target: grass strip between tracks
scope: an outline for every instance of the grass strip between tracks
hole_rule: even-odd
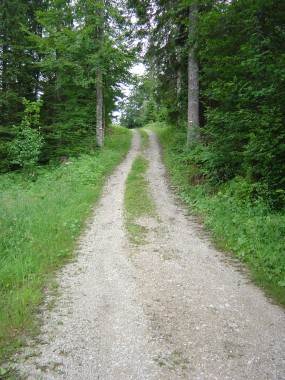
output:
[[[131,171],[128,176],[126,183],[125,198],[124,197],[126,216],[126,225],[130,241],[135,244],[145,244],[146,240],[147,228],[138,220],[141,218],[148,218],[146,217],[154,218],[156,215],[156,207],[149,190],[149,184],[145,176],[148,168],[149,161],[139,155],[134,161]]]

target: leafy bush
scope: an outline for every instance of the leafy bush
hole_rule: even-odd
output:
[[[16,131],[16,137],[10,144],[9,150],[11,163],[18,165],[23,168],[30,170],[35,167],[39,159],[40,154],[44,143],[39,127],[40,109],[42,102],[39,100],[35,102],[30,102],[23,98],[23,102],[25,106],[24,116],[22,121],[19,127],[14,127]]]
[[[218,184],[229,181],[237,176],[243,176],[252,184],[261,184],[266,191],[264,197],[270,197],[275,209],[281,209],[285,205],[284,198],[285,182],[284,178],[285,168],[285,93],[284,89],[285,69],[285,56],[282,44],[284,37],[284,5],[273,0],[262,0],[250,3],[245,7],[243,1],[223,2],[201,14],[198,31],[199,46],[198,53],[201,64],[201,90],[205,112],[205,124],[201,132],[210,148],[211,159],[207,161],[207,170],[212,172],[212,184]]]
[[[27,125],[23,126],[23,125],[16,139],[13,140],[10,145],[10,149],[11,163],[16,164],[25,169],[30,169],[34,167],[38,161],[43,145],[43,138],[39,131],[40,130],[34,130]]]

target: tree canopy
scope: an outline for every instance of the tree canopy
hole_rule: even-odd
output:
[[[53,0],[31,1],[18,0],[6,1],[0,3],[1,24],[0,29],[0,57],[1,61],[0,100],[0,127],[2,170],[10,167],[7,157],[7,145],[15,137],[13,125],[20,125],[24,113],[23,98],[33,102],[40,98],[44,101],[41,110],[41,130],[45,143],[41,157],[41,162],[48,162],[51,158],[62,155],[73,154],[88,147],[92,138],[95,134],[96,112],[96,95],[100,71],[104,100],[104,108],[102,112],[105,121],[109,122],[117,98],[121,93],[119,84],[128,80],[128,71],[135,57],[131,36],[131,21],[124,2],[109,1],[79,0],[75,2],[63,0]],[[103,31],[99,37],[99,30]]]
[[[137,12],[139,33],[143,31],[148,37],[148,46],[145,58],[147,64],[155,74],[155,86],[149,95],[150,100],[153,95],[158,108],[163,107],[165,120],[176,126],[177,131],[184,130],[187,122],[187,105],[189,115],[189,92],[193,86],[193,76],[189,78],[190,55],[197,62],[199,73],[199,110],[199,127],[197,131],[199,137],[199,154],[196,159],[202,175],[214,186],[218,186],[237,177],[244,179],[251,189],[252,194],[270,199],[277,208],[284,204],[285,186],[285,106],[284,102],[285,96],[284,80],[285,76],[284,54],[285,32],[285,5],[283,1],[268,0],[239,0],[225,1],[219,0],[159,1],[140,2],[130,0],[129,4]],[[195,11],[193,20],[193,6]]]
[[[122,123],[129,128],[138,127],[150,122],[163,120],[175,126],[177,133],[188,128],[188,140],[195,136],[194,146],[188,144],[188,148],[200,151],[194,160],[204,178],[214,187],[236,178],[243,178],[256,197],[270,198],[274,207],[283,207],[285,198],[284,174],[285,170],[285,55],[284,51],[285,33],[285,3],[280,0],[179,0],[174,2],[169,0],[121,0],[43,0],[39,1],[3,0],[0,5],[0,139],[1,170],[9,170],[18,166],[9,157],[9,147],[18,136],[25,121],[25,109],[41,99],[40,119],[42,144],[39,160],[43,163],[61,155],[76,154],[93,146],[95,139],[96,118],[100,115],[102,129],[108,124],[122,94],[120,85],[130,81],[130,69],[138,53],[134,46],[142,46],[148,73],[134,85],[129,98],[122,103]],[[189,134],[191,124],[195,133]],[[31,125],[32,130],[39,127]]]

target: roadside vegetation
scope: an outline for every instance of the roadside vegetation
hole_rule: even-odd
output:
[[[43,298],[43,290],[54,271],[73,255],[77,239],[100,194],[106,177],[122,159],[130,147],[131,134],[128,130],[116,127],[108,129],[105,148],[101,150],[95,150],[92,154],[71,158],[65,163],[56,167],[39,168],[31,175],[25,172],[17,172],[0,175],[0,196],[1,200],[0,217],[1,233],[0,246],[0,362],[6,359],[9,354],[21,346],[26,335],[35,332],[37,326],[35,313]]]
[[[155,204],[150,194],[148,182],[145,176],[149,163],[145,158],[138,156],[133,163],[131,171],[128,176],[126,183],[125,195],[124,204],[125,202],[126,221],[126,225],[130,241],[135,244],[144,244],[146,241],[147,228],[142,225],[139,221],[139,218],[154,217],[156,216],[156,209]]]
[[[264,288],[267,294],[280,304],[285,305],[285,216],[284,211],[275,211],[270,201],[258,196],[257,189],[239,176],[223,184],[214,186],[209,178],[211,174],[206,172],[207,149],[197,145],[190,150],[186,148],[185,140],[186,132],[174,133],[173,128],[167,127],[161,128],[162,122],[152,125],[160,138],[163,149],[164,159],[171,175],[172,180],[176,187],[182,200],[190,207],[191,212],[198,214],[207,228],[213,232],[214,239],[218,247],[232,253],[236,257],[247,264],[251,271],[253,280],[259,285]]]

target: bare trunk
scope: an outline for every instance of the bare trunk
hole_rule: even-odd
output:
[[[7,105],[8,102],[4,100],[7,96],[9,88],[8,69],[8,61],[7,57],[9,49],[8,45],[5,41],[5,31],[4,33],[4,41],[2,47],[2,53],[1,62],[0,62],[2,66],[1,77],[0,89],[2,93],[4,96],[1,101],[0,104],[0,124],[4,125],[8,122],[7,113],[8,108]]]
[[[2,47],[2,63],[1,88],[1,89],[5,96],[6,94],[8,89],[7,82],[7,63],[6,58],[8,50],[8,48],[6,44],[4,43]]]
[[[96,76],[97,81],[96,92],[96,139],[98,146],[103,147],[104,145],[104,115],[103,108],[104,110],[103,97],[103,76],[100,67],[97,71]],[[100,43],[99,50],[103,48],[103,35],[104,31],[103,27],[104,21],[104,15],[103,0],[98,0],[99,6],[100,4],[99,11],[99,23],[97,27],[97,38]]]
[[[195,53],[195,41],[197,22],[197,4],[194,3],[193,5],[189,7],[189,33],[190,45],[188,59],[188,125],[187,142],[187,146],[189,146],[199,139],[199,134],[198,130],[199,126],[199,69],[198,60]]]
[[[176,86],[177,88],[177,99],[180,99],[182,86],[182,73],[181,68],[179,68],[177,74]]]
[[[178,66],[177,70],[176,83],[176,101],[178,110],[182,109],[181,108],[181,100],[182,82],[182,77],[181,58],[181,49],[179,45],[177,48],[177,60]]]
[[[101,147],[103,147],[104,143],[104,131],[103,110],[103,89],[102,78],[102,74],[99,70],[97,73],[97,86],[96,107],[96,138],[97,144]]]

